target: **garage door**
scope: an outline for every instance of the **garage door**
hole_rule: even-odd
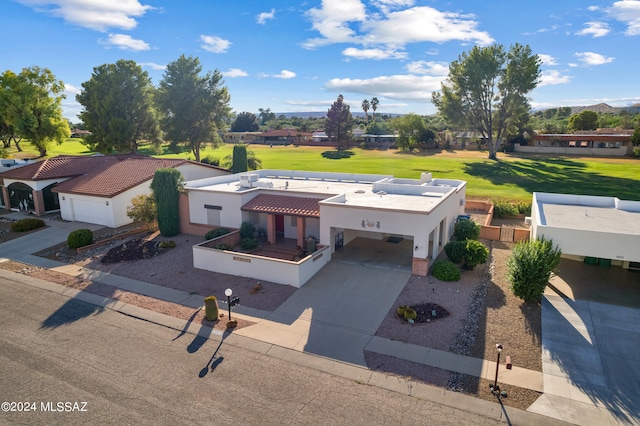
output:
[[[109,208],[105,206],[104,201],[80,200],[74,199],[73,198],[72,203],[73,212],[75,221],[97,224],[108,226],[109,220],[108,221]]]

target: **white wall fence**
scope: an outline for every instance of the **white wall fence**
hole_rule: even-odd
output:
[[[206,242],[193,246],[194,267],[206,270],[233,275],[247,277],[291,286],[299,288],[303,285],[325,265],[331,260],[331,251],[329,246],[319,246],[317,251],[298,261],[290,261],[238,252],[221,250],[205,247]]]

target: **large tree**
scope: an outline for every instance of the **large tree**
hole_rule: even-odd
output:
[[[79,116],[91,134],[85,138],[86,144],[93,150],[103,153],[135,153],[141,140],[149,140],[157,146],[161,143],[159,124],[153,104],[153,86],[148,75],[134,60],[119,60],[112,64],[104,64],[94,68],[90,79],[82,84],[83,89],[75,98],[84,107]]]
[[[65,98],[64,91],[64,83],[56,78],[49,69],[33,66],[22,70],[18,75],[8,70],[0,76],[0,129],[2,133],[3,146],[7,146],[13,138],[19,149],[17,134],[27,139],[37,149],[41,157],[46,156],[48,146],[52,141],[60,144],[71,135],[67,121],[62,115],[61,101]]]
[[[373,112],[373,118],[375,122],[375,112],[377,111],[379,103],[379,101],[377,97],[373,97],[371,100],[370,105]]]
[[[575,114],[569,117],[568,126],[573,130],[595,130],[598,125],[599,117],[597,113],[588,109],[577,114]]]
[[[407,150],[412,151],[424,144],[435,142],[435,133],[427,127],[425,121],[421,116],[412,113],[395,118],[392,123],[393,127],[398,131],[397,146],[402,150]]]
[[[365,114],[366,123],[368,124],[368,110],[370,109],[371,105],[369,101],[370,100],[364,99],[362,102],[361,106]]]
[[[349,144],[352,136],[352,126],[353,118],[348,104],[344,103],[343,95],[339,95],[337,99],[328,111],[325,121],[325,131],[329,139],[337,143],[337,148],[341,149]]]
[[[247,112],[241,112],[235,119],[231,127],[231,132],[257,132],[259,129],[259,125],[257,117],[253,113]]]
[[[230,97],[227,88],[223,86],[222,74],[217,70],[201,75],[202,67],[198,58],[189,56],[181,55],[178,59],[168,65],[158,89],[156,98],[158,107],[163,114],[162,127],[167,137],[175,148],[178,144],[187,144],[195,157],[195,161],[200,161],[200,149],[204,143],[215,143],[219,140],[218,131],[222,129],[231,112],[229,105]]]
[[[471,51],[461,54],[458,59],[449,65],[449,72],[447,80],[441,84],[441,92],[434,92],[432,98],[434,104],[445,118],[452,124],[479,132],[488,145],[490,159],[496,159],[496,153],[504,137],[509,134],[515,134],[526,124],[530,107],[527,94],[536,87],[539,79],[541,61],[537,55],[532,54],[531,47],[515,43],[507,52],[501,44],[484,47],[475,46]]]

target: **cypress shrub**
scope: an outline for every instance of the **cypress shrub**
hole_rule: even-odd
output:
[[[253,239],[255,235],[255,226],[249,222],[243,222],[241,225],[240,231],[240,235],[241,239],[246,239],[244,238]]]
[[[246,146],[242,144],[238,144],[233,146],[233,152],[232,173],[237,173],[246,172],[248,169],[248,162]]]
[[[77,248],[89,245],[93,243],[93,234],[91,230],[87,229],[79,229],[71,232],[68,236],[67,240],[67,244],[70,249],[77,249]]]
[[[158,228],[163,236],[171,237],[179,234],[179,195],[182,184],[182,177],[179,171],[173,168],[159,168],[155,173],[151,185],[156,204],[157,214]]]

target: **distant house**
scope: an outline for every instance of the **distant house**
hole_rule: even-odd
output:
[[[535,134],[533,137],[533,145],[524,146],[516,145],[515,151],[520,152],[543,153],[555,153],[579,155],[608,156],[624,156],[632,154],[633,146],[631,140],[633,134],[633,130],[623,129],[598,129],[594,131],[581,131],[569,134]]]
[[[93,156],[60,156],[33,163],[0,173],[0,186],[4,206],[13,210],[31,212],[39,216],[59,209],[63,220],[86,222],[111,227],[117,227],[132,222],[126,215],[126,209],[130,204],[131,199],[138,195],[150,193],[150,183],[157,169],[170,167],[178,169],[186,180],[198,179],[229,174],[229,171],[209,165],[181,159],[161,159],[135,154],[123,155]]]
[[[304,144],[311,142],[313,137],[312,133],[299,131],[295,129],[281,129],[277,130],[272,130],[264,132],[257,136],[256,135],[255,143],[272,145]]]
[[[226,132],[223,137],[225,143],[236,144],[250,144],[255,142],[256,138],[262,134],[262,132]]]
[[[76,129],[72,129],[70,135],[71,138],[82,138],[92,134],[91,133],[91,132],[87,130]]]

